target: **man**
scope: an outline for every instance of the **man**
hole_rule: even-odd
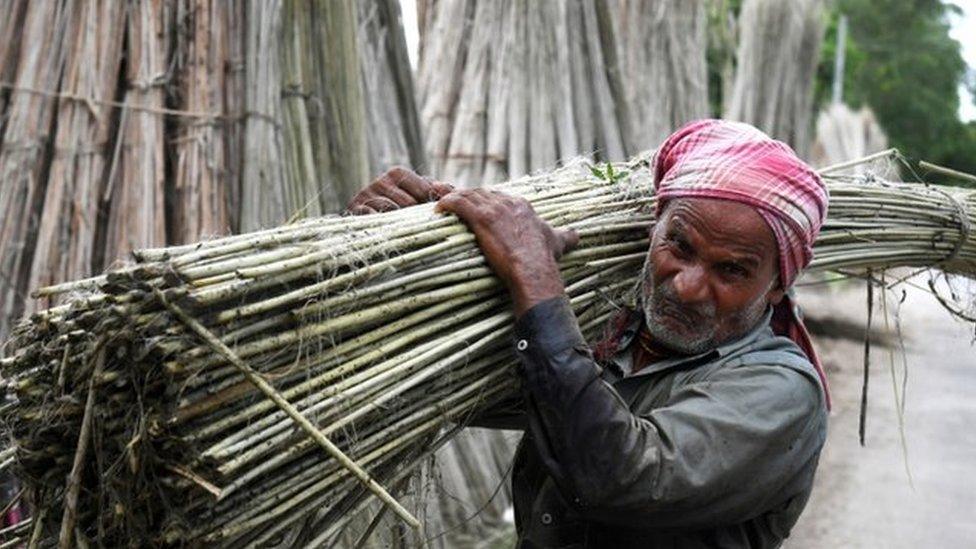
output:
[[[776,547],[787,537],[806,503],[826,431],[827,394],[822,370],[786,292],[812,257],[812,244],[826,215],[827,195],[820,178],[787,147],[749,125],[706,119],[689,124],[666,139],[654,159],[658,214],[644,268],[640,311],[620,314],[596,349],[599,366],[585,343],[566,299],[556,259],[577,242],[574,234],[552,230],[523,200],[486,190],[455,191],[401,171],[383,177],[355,198],[350,208],[359,212],[405,206],[438,196],[438,211],[454,213],[472,230],[489,265],[510,290],[516,318],[516,349],[523,367],[526,430],[512,474],[520,547]]]

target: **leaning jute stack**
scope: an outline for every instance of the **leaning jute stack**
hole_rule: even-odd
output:
[[[359,217],[326,216],[268,230],[178,247],[137,251],[134,262],[96,278],[40,289],[38,295],[71,294],[66,304],[37,313],[18,325],[0,366],[9,399],[1,411],[6,448],[0,460],[23,480],[35,518],[1,532],[6,546],[29,541],[66,546],[96,540],[105,545],[182,544],[216,546],[274,545],[323,546],[340,532],[346,521],[376,497],[411,526],[419,523],[390,493],[477,411],[496,409],[517,393],[518,381],[511,345],[512,318],[506,294],[483,261],[471,234],[454,217],[436,214],[429,204],[385,214]],[[577,229],[581,245],[560,261],[567,290],[585,335],[592,341],[619,306],[632,302],[654,212],[649,168],[640,161],[595,169],[580,159],[554,171],[501,185],[498,190],[526,197],[551,225]],[[813,269],[877,269],[900,266],[931,266],[955,273],[976,275],[976,240],[968,237],[976,216],[976,192],[956,194],[922,185],[878,182],[865,177],[830,177],[831,212],[817,245]]]

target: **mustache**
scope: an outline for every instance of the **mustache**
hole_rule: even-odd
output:
[[[670,317],[689,327],[700,326],[704,324],[715,320],[715,307],[711,304],[703,304],[689,305],[680,301],[674,288],[668,284],[660,284],[653,291],[651,302],[657,313]]]

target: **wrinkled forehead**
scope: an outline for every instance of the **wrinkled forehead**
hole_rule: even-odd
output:
[[[742,252],[760,255],[764,262],[769,259],[775,266],[778,253],[776,238],[772,229],[757,208],[739,202],[714,198],[687,197],[671,199],[664,205],[656,225],[657,229],[666,230],[671,229],[694,234],[711,247],[728,248],[733,252]]]

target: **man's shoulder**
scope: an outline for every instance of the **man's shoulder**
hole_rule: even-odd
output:
[[[823,401],[825,392],[816,369],[804,352],[795,342],[788,338],[774,335],[770,332],[726,357],[721,370],[725,371],[724,375],[737,375],[760,378],[766,383],[776,386],[795,395],[803,395],[808,398]]]
[[[727,357],[729,361],[739,364],[746,364],[767,363],[780,365],[801,370],[807,370],[815,374],[814,367],[802,349],[792,340],[786,337],[774,335],[770,329],[747,344],[737,349]]]

